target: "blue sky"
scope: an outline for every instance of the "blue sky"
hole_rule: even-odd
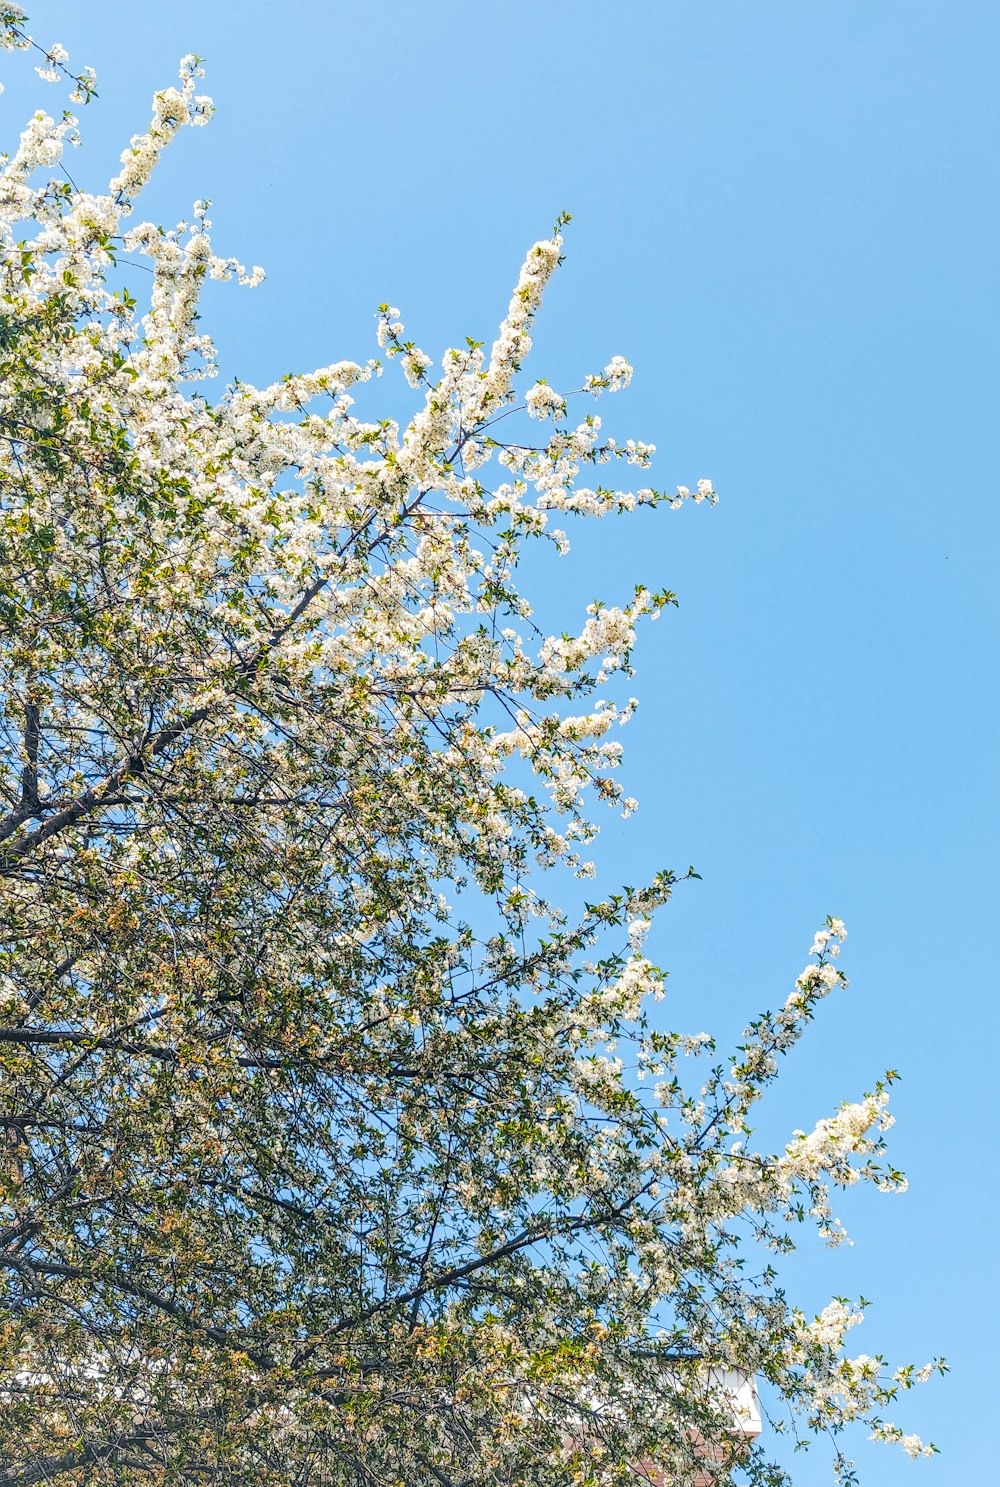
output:
[[[803,1253],[794,1274],[807,1304],[861,1291],[876,1302],[854,1343],[904,1361],[946,1353],[954,1371],[907,1401],[898,1418],[942,1446],[941,1458],[917,1464],[858,1439],[854,1453],[870,1485],[984,1480],[993,1457],[998,1213],[996,1144],[997,720],[997,243],[999,10],[992,0],[844,0],[825,6],[794,0],[581,0],[405,3],[401,0],[141,4],[92,0],[84,8],[41,0],[31,8],[34,32],[98,68],[101,98],[84,113],[87,144],[75,173],[96,187],[187,50],[205,55],[219,114],[208,130],[188,133],[166,159],[149,209],[172,221],[209,195],[219,248],[268,268],[263,289],[213,291],[209,309],[226,372],[269,381],[287,370],[373,354],[373,308],[384,299],[402,307],[409,331],[433,354],[467,334],[489,339],[526,246],[569,209],[568,258],[539,320],[533,371],[560,386],[623,352],[637,367],[632,390],[605,407],[619,433],[657,442],[659,485],[712,477],[723,498],[717,509],[655,513],[581,534],[547,601],[556,628],[575,624],[589,598],[618,599],[636,579],[677,590],[682,606],[642,636],[636,689],[643,703],[626,739],[626,781],[642,810],[602,834],[601,881],[610,887],[668,865],[703,873],[668,906],[650,945],[672,977],[666,1009],[678,1025],[735,1038],[750,1014],[784,996],[825,913],[844,916],[851,991],[828,1005],[767,1117],[775,1130],[811,1124],[898,1067],[892,1152],[912,1181],[905,1198],[865,1196],[846,1205],[854,1248]],[[1,108],[5,146],[33,102],[57,102],[24,65],[10,66]],[[828,1480],[822,1447],[798,1466],[802,1484]]]

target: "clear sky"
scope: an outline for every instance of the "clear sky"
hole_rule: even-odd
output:
[[[255,294],[222,288],[209,301],[225,372],[270,381],[286,371],[374,354],[372,310],[385,299],[402,308],[410,333],[433,354],[467,334],[489,339],[526,247],[569,209],[568,259],[542,310],[532,370],[560,387],[622,352],[637,366],[634,387],[606,408],[619,433],[657,442],[659,485],[712,477],[723,498],[717,509],[653,513],[583,535],[549,600],[557,629],[576,624],[589,598],[619,599],[636,579],[677,590],[682,606],[642,635],[636,689],[643,705],[625,737],[627,785],[641,812],[604,830],[600,880],[608,889],[666,865],[703,873],[663,913],[650,950],[672,973],[666,1009],[678,1026],[735,1037],[753,1012],[784,997],[824,914],[845,918],[851,991],[829,1004],[787,1075],[768,1121],[807,1128],[894,1066],[901,1070],[891,1151],[912,1182],[904,1198],[864,1194],[844,1206],[854,1248],[803,1253],[795,1281],[808,1303],[862,1292],[876,1302],[851,1344],[907,1362],[946,1353],[954,1372],[907,1399],[897,1418],[941,1445],[941,1457],[916,1463],[859,1439],[854,1454],[870,1487],[991,1481],[996,1458],[997,1200],[997,692],[998,92],[1000,9],[994,0],[549,0],[366,0],[173,0],[168,4],[42,0],[30,6],[34,32],[97,67],[100,96],[83,114],[88,143],[74,173],[96,189],[185,51],[203,53],[219,114],[208,130],[187,132],[166,160],[150,209],[172,221],[211,196],[219,251],[265,265],[270,278]],[[26,66],[9,64],[0,110],[6,147],[30,103],[58,104]],[[828,1479],[822,1446],[796,1469],[805,1487]]]

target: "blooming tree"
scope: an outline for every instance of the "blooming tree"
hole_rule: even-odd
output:
[[[663,990],[643,940],[676,875],[560,913],[543,885],[589,875],[595,799],[630,812],[615,773],[631,704],[612,700],[614,674],[627,674],[638,625],[674,598],[640,587],[620,606],[593,605],[575,634],[539,637],[517,571],[530,544],[569,545],[550,520],[716,500],[712,485],[627,491],[597,472],[647,468],[653,446],[608,438],[590,400],[628,386],[632,368],[618,355],[573,394],[522,378],[534,314],[561,259],[561,226],[529,250],[493,345],[467,341],[433,365],[387,305],[377,316],[381,361],[342,361],[259,388],[238,380],[210,398],[214,347],[196,317],[205,278],[260,279],[213,249],[206,204],[169,232],[134,213],[143,189],[176,132],[211,116],[190,56],[104,191],[81,190],[60,167],[77,120],[36,112],[0,172],[0,736],[0,1274],[0,1483],[464,1484],[559,1483],[786,1481],[741,1431],[722,1378],[761,1378],[774,1420],[837,1436],[853,1420],[915,1454],[926,1448],[882,1419],[886,1402],[930,1370],[896,1369],[844,1349],[860,1308],[838,1300],[813,1319],[786,1300],[775,1265],[803,1215],[838,1243],[829,1192],[864,1179],[894,1190],[903,1179],[883,1158],[887,1083],[772,1153],[753,1145],[752,1111],[825,997],[841,987],[842,922],[829,918],[791,990],[717,1063],[711,1038],[658,1031],[645,1009]],[[384,363],[414,390],[410,421],[358,416]],[[95,83],[54,46],[38,56],[40,73],[87,101]],[[125,289],[127,258],[143,254],[153,273],[143,305]],[[31,51],[23,15],[0,11],[6,49]],[[702,1053],[713,1066],[693,1081],[681,1075],[685,1055]]]

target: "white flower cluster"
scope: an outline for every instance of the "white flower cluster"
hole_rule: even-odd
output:
[[[933,1445],[925,1444],[921,1437],[914,1433],[906,1433],[898,1426],[880,1423],[871,1433],[869,1438],[873,1441],[897,1444],[910,1459],[931,1458],[938,1453]]]
[[[627,929],[630,946],[636,954],[640,950],[651,927],[651,920],[646,917],[638,917],[631,920],[628,924]]]
[[[536,242],[527,255],[505,317],[492,348],[488,365],[483,375],[479,403],[484,412],[508,400],[511,394],[511,382],[531,347],[529,331],[534,315],[540,306],[545,286],[560,263],[562,239],[557,232],[551,239]]]
[[[717,504],[718,498],[710,479],[704,478],[698,480],[693,494],[687,486],[679,485],[670,503],[673,509],[677,509],[690,497],[696,504],[707,500],[712,505]]]
[[[819,1121],[811,1133],[796,1130],[779,1163],[779,1170],[788,1178],[812,1181],[826,1174],[842,1185],[853,1185],[861,1175],[848,1159],[854,1155],[871,1153],[879,1149],[878,1143],[867,1138],[873,1126],[884,1132],[893,1125],[893,1117],[887,1112],[888,1094],[882,1091],[854,1104],[844,1104],[836,1115]]]
[[[525,401],[529,416],[540,420],[563,415],[566,410],[566,400],[545,382],[541,381],[536,383],[525,393]]]
[[[618,391],[628,386],[632,379],[634,372],[632,365],[622,356],[616,354],[605,367],[602,374],[589,374],[585,380],[584,387],[596,397],[604,390]]]
[[[116,197],[124,213],[129,210],[132,201],[149,181],[162,151],[184,125],[203,125],[210,119],[214,106],[210,97],[195,94],[196,80],[205,74],[193,54],[182,59],[180,66],[181,89],[170,87],[154,94],[152,120],[146,133],[133,136],[129,147],[121,155],[122,170],[109,182],[109,193]]]
[[[839,1299],[834,1299],[811,1321],[807,1321],[800,1312],[793,1313],[796,1332],[802,1342],[810,1348],[816,1346],[838,1351],[842,1346],[846,1332],[864,1321],[864,1314],[860,1307],[850,1305]]]
[[[61,44],[56,43],[48,47],[45,58],[45,65],[36,66],[35,70],[37,74],[43,81],[52,82],[60,81],[60,65],[66,63],[69,59],[69,53]]]
[[[846,938],[847,932],[842,920],[838,918],[831,918],[827,924],[818,930],[815,936],[809,954],[818,956],[827,955],[835,958],[839,953],[841,945]]]

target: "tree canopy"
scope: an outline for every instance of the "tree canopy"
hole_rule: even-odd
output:
[[[829,1190],[865,1179],[886,1190],[904,1185],[883,1152],[888,1080],[775,1153],[754,1147],[752,1111],[825,997],[840,988],[843,923],[831,917],[814,938],[808,965],[726,1058],[706,1034],[667,1033],[647,1013],[664,980],[643,949],[651,918],[683,872],[560,911],[560,887],[593,875],[594,803],[631,812],[617,776],[636,628],[675,598],[640,587],[617,605],[593,604],[575,634],[539,634],[518,568],[530,548],[569,548],[558,522],[715,500],[713,486],[619,488],[651,463],[653,446],[607,436],[592,400],[627,388],[633,370],[619,355],[566,394],[522,374],[544,288],[561,261],[564,219],[528,252],[493,344],[465,340],[434,366],[386,304],[376,318],[380,360],[339,362],[259,388],[237,379],[210,397],[215,352],[197,317],[204,280],[262,277],[214,251],[206,203],[170,231],[135,216],[140,194],[174,135],[212,115],[190,56],[103,191],[80,190],[60,163],[78,121],[36,112],[0,172],[0,866],[3,932],[0,941],[0,1487],[46,1482],[132,1484],[613,1484],[641,1474],[674,1482],[786,1481],[736,1419],[728,1379],[761,1379],[771,1417],[835,1436],[854,1420],[917,1455],[923,1444],[882,1419],[889,1399],[928,1373],[845,1351],[861,1308],[838,1299],[812,1318],[784,1295],[779,1262],[802,1218],[837,1243]],[[401,372],[413,394],[410,419],[362,417],[380,376]],[[53,46],[39,70],[86,102],[95,84]],[[3,9],[3,45],[30,52],[23,15]],[[153,271],[141,304],[128,289],[136,256]]]

